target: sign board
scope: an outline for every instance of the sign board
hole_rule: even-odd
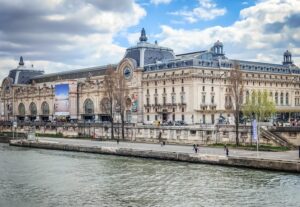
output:
[[[36,140],[35,133],[34,131],[30,131],[29,133],[28,131],[27,138],[29,141],[35,141]]]
[[[257,123],[255,119],[252,121],[252,139],[256,141],[257,141]]]

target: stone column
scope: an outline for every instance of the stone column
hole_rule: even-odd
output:
[[[143,68],[144,66],[144,58],[145,48],[141,48],[140,51],[140,66],[139,67]]]

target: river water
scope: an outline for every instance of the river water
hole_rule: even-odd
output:
[[[105,155],[35,149],[12,147],[6,144],[0,144],[0,206],[26,207],[61,206],[100,206],[133,207],[137,206],[188,207],[192,206],[223,207],[246,207],[250,206],[257,207],[300,207],[300,175],[276,172],[261,171],[255,170],[207,165],[122,157]]]

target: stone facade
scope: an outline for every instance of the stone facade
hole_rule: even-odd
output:
[[[229,124],[233,124],[232,103],[229,90],[230,84],[228,78],[235,62],[225,56],[222,43],[218,41],[208,50],[190,53],[175,55],[172,49],[159,46],[157,43],[153,44],[147,42],[145,31],[143,29],[140,41],[136,46],[127,49],[125,56],[118,64],[63,72],[45,75],[40,71],[26,68],[23,61],[3,80],[1,88],[0,107],[0,120],[7,120],[34,121],[38,120],[51,121],[63,118],[71,121],[84,120],[103,122],[108,120],[107,114],[101,109],[101,102],[106,98],[103,89],[103,79],[107,68],[113,68],[117,71],[122,71],[127,81],[129,92],[126,114],[126,122],[135,123],[151,124],[156,120],[161,122],[176,121],[183,121],[190,125],[208,124],[215,125],[221,117],[225,118]],[[244,77],[244,96],[250,95],[253,90],[267,90],[275,104],[281,118],[298,117],[300,110],[300,69],[293,64],[291,53],[287,51],[284,55],[283,64],[271,64],[237,60]],[[57,113],[57,102],[56,85],[68,84],[68,91],[66,104],[68,109],[63,117]],[[116,114],[117,123],[119,118]],[[26,74],[20,73],[26,71]]]

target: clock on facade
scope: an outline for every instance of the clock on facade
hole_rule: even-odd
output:
[[[130,67],[126,67],[124,70],[124,73],[123,71],[125,79],[130,79],[132,75],[132,69]]]

